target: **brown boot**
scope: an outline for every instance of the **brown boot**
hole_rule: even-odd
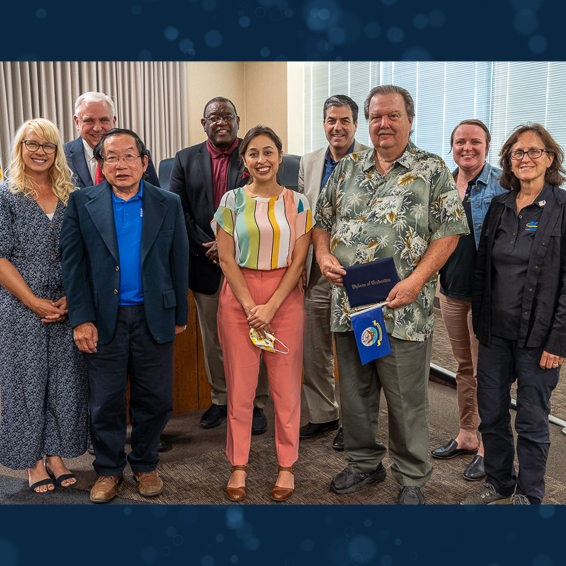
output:
[[[116,495],[118,486],[122,483],[123,479],[122,474],[117,476],[98,476],[96,481],[90,492],[90,500],[94,503],[106,503],[113,499]]]
[[[138,485],[138,492],[145,497],[152,497],[160,495],[163,490],[163,481],[159,476],[157,470],[154,470],[150,472],[134,473],[134,478]]]

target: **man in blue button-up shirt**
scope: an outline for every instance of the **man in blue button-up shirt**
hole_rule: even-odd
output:
[[[64,284],[68,300],[69,316],[77,346],[85,355],[88,370],[91,435],[96,458],[93,465],[99,476],[90,493],[91,502],[103,503],[113,499],[122,480],[126,461],[130,463],[140,494],[149,497],[162,493],[163,483],[157,473],[159,437],[172,412],[173,339],[187,327],[188,243],[181,204],[178,196],[155,187],[142,179],[149,163],[144,144],[133,131],[115,128],[104,135],[95,149],[94,155],[102,165],[106,182],[73,193],[70,198],[61,233]],[[131,451],[126,458],[124,447],[126,436],[126,394],[129,375],[130,383]]]

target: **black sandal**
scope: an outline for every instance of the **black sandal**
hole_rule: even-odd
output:
[[[76,477],[73,473],[63,474],[55,478],[54,474],[50,471],[47,465],[47,461],[45,458],[44,463],[47,474],[53,479],[55,483],[54,485],[65,488],[71,488],[75,486],[77,482]],[[75,482],[71,484],[67,485],[62,485],[62,481],[74,478]]]

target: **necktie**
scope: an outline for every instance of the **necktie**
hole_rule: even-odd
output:
[[[100,167],[100,162],[97,161],[95,173],[95,185],[99,184],[105,180],[105,178]]]

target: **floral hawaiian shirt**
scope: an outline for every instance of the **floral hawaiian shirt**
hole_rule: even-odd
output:
[[[468,225],[455,182],[443,160],[436,155],[420,150],[410,141],[402,155],[383,177],[376,168],[372,149],[348,155],[339,162],[317,201],[316,216],[317,227],[331,233],[330,252],[345,266],[393,256],[400,279],[405,279],[410,275],[426,252],[431,241],[449,236],[469,233]],[[433,305],[437,279],[435,274],[425,284],[414,302],[399,309],[383,308],[387,332],[394,337],[405,340],[424,341],[431,335],[433,328]],[[332,286],[332,331],[339,332],[351,330],[349,302],[343,286]]]

